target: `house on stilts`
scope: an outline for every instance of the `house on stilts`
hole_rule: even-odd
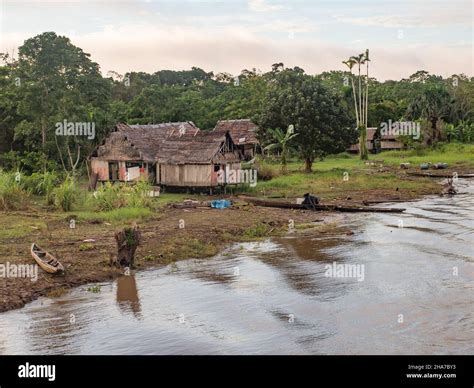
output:
[[[138,125],[118,124],[99,147],[95,151],[91,160],[91,169],[96,181],[102,182],[109,181],[135,181],[141,179],[147,179],[154,185],[174,188],[187,187],[207,189],[241,183],[237,180],[228,178],[241,175],[241,163],[245,158],[244,149],[236,145],[229,131],[222,129],[211,131],[202,131],[191,122],[179,122],[162,124]]]

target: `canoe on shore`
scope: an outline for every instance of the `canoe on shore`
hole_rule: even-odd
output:
[[[44,270],[49,273],[55,273],[59,272],[64,271],[63,265],[52,255],[41,248],[34,242],[31,247],[31,252],[32,256],[39,266]]]
[[[407,209],[399,208],[383,208],[367,206],[353,206],[331,205],[324,205],[318,204],[311,208],[301,204],[292,203],[279,201],[270,201],[244,196],[238,196],[243,200],[258,206],[269,207],[306,210],[323,211],[353,212],[367,212],[400,213],[405,211]]]
[[[426,173],[410,172],[405,173],[410,176],[422,177],[437,178],[453,178],[455,174],[440,174]],[[474,178],[474,174],[456,174],[457,178]]]

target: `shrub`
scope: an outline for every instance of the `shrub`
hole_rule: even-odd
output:
[[[109,182],[107,182],[100,187],[94,195],[94,200],[97,210],[102,211],[110,211],[117,208],[123,207],[126,203],[123,194],[120,189],[120,185],[114,185]]]
[[[78,198],[78,194],[76,189],[76,185],[72,177],[67,177],[60,186],[53,190],[54,199],[54,203],[55,207],[64,211],[70,211]]]
[[[137,181],[134,185],[120,184],[112,184],[108,182],[98,189],[98,190],[94,195],[94,200],[97,210],[102,211],[110,211],[115,209],[127,207],[132,208],[138,208],[151,207],[152,203],[152,199],[148,196],[152,186],[146,181]]]
[[[262,161],[258,163],[257,174],[258,179],[263,181],[270,180],[280,175],[280,171],[277,167]]]
[[[133,186],[131,191],[127,199],[127,207],[133,207],[137,208],[142,207],[150,207],[152,203],[151,196],[150,198],[149,194],[152,189],[151,185],[148,181],[140,180]]]
[[[53,193],[55,188],[59,182],[59,178],[57,174],[53,172],[46,171],[42,173],[34,173],[29,176],[23,176],[21,180],[21,184],[23,188],[36,195],[41,195],[45,196],[46,201],[48,205],[54,204],[54,197]]]
[[[28,192],[23,189],[20,184],[16,179],[16,173],[11,173],[5,172],[0,170],[0,210],[17,210],[25,207],[27,202]]]

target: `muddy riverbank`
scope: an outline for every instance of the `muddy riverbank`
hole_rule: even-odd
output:
[[[153,267],[160,267],[182,259],[211,257],[233,242],[254,240],[265,237],[276,236],[288,230],[290,220],[294,221],[296,230],[311,229],[316,233],[344,234],[347,230],[337,227],[338,215],[325,213],[274,209],[247,206],[223,210],[205,208],[189,209],[180,209],[166,208],[150,218],[138,222],[142,235],[142,242],[137,252],[135,264],[137,270]],[[18,308],[40,296],[58,296],[72,287],[87,283],[111,280],[123,274],[123,270],[109,266],[110,256],[116,253],[114,233],[117,227],[106,222],[88,221],[76,221],[75,228],[70,228],[70,217],[59,219],[46,214],[11,213],[2,217],[4,222],[12,224],[21,220],[27,234],[19,237],[3,238],[0,247],[0,264],[34,264],[29,251],[33,240],[58,257],[65,268],[65,274],[51,275],[39,270],[37,282],[27,278],[0,278],[0,312]],[[47,224],[47,229],[38,225]]]
[[[30,211],[1,213],[3,228],[0,232],[0,264],[34,264],[29,251],[31,243],[36,242],[60,259],[66,270],[64,274],[52,276],[39,270],[37,281],[33,282],[28,278],[0,278],[0,312],[21,307],[40,296],[59,296],[72,287],[87,283],[111,280],[123,274],[123,270],[110,267],[109,262],[116,249],[114,233],[118,226],[104,221],[91,219],[84,221],[76,220],[74,229],[69,222],[75,216],[34,209]],[[234,242],[251,241],[284,234],[288,231],[290,222],[295,224],[296,233],[309,233],[313,235],[350,235],[351,231],[339,224],[342,214],[283,209],[274,209],[251,206],[236,206],[229,209],[221,210],[206,208],[186,209],[162,208],[150,217],[137,222],[142,232],[142,241],[136,256],[136,270],[164,266],[182,259],[211,257]],[[441,186],[437,184],[418,191],[402,192],[395,188],[357,192],[342,196],[337,203],[352,205],[367,200],[417,199],[427,194],[439,194]]]

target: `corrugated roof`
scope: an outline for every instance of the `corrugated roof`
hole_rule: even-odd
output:
[[[259,143],[256,137],[256,132],[259,127],[249,119],[238,119],[234,120],[224,120],[218,121],[214,130],[216,132],[222,132],[229,131],[233,141],[236,145],[251,144],[257,144]]]

